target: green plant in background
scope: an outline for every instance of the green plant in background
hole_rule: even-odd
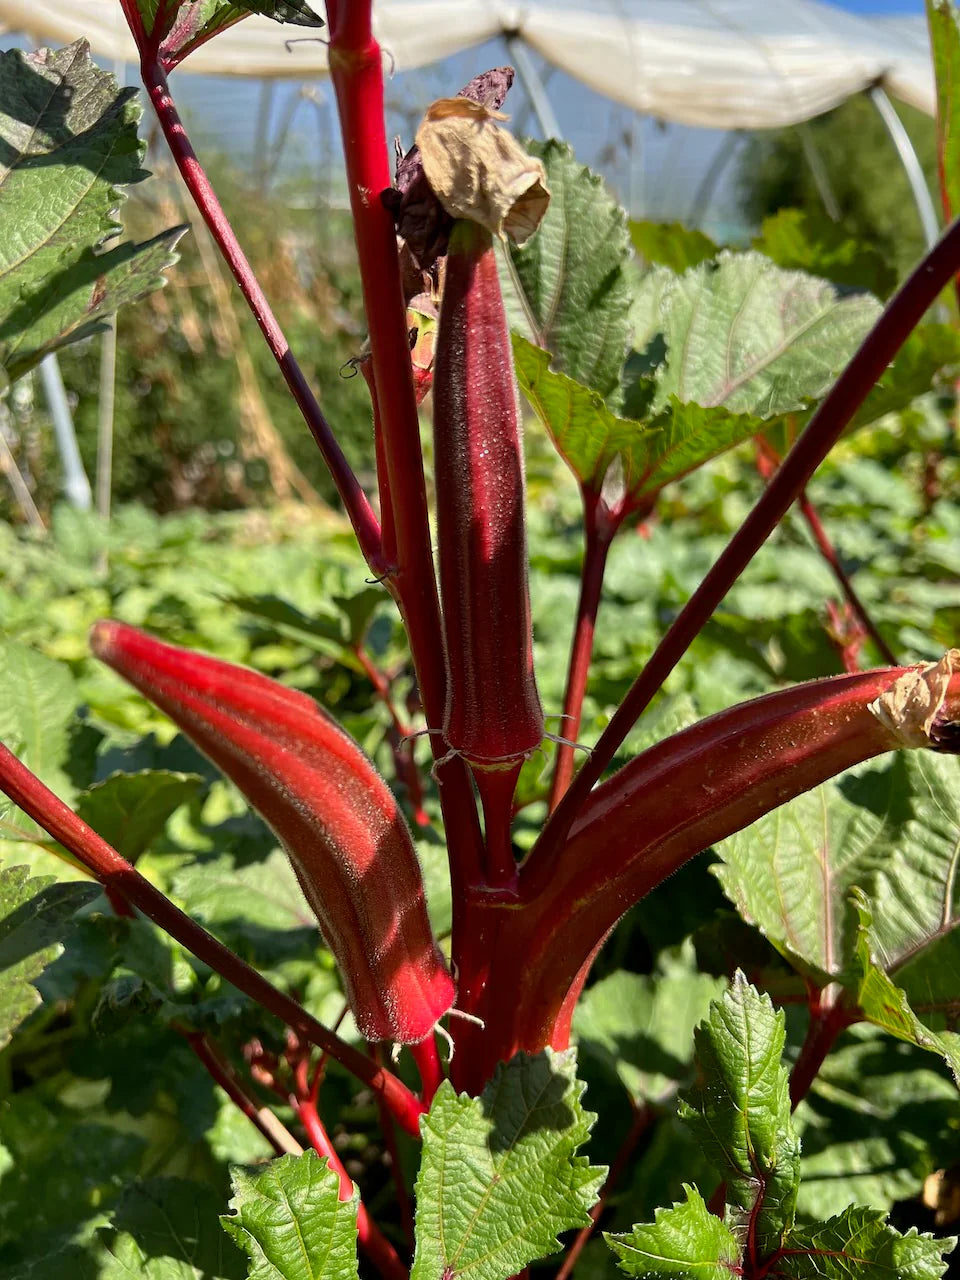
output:
[[[903,1207],[956,1159],[958,1044],[956,727],[960,714],[956,652],[958,515],[931,485],[924,432],[942,432],[960,356],[958,332],[923,318],[960,266],[956,225],[887,305],[792,268],[816,266],[848,286],[879,263],[796,217],[768,223],[755,249],[734,255],[682,230],[630,225],[598,181],[558,142],[523,152],[496,122],[512,73],[497,68],[430,109],[393,176],[383,134],[381,63],[366,4],[330,4],[331,66],[342,117],[370,348],[360,357],[371,404],[379,506],[375,511],[298,365],[178,120],[166,75],[194,46],[241,16],[240,5],[124,2],[148,90],[173,154],[328,465],[352,526],[314,514],[299,529],[266,514],[159,518],[131,508],[110,529],[61,510],[50,547],[7,533],[0,579],[0,776],[4,792],[0,881],[0,1277],[354,1277],[360,1264],[390,1278],[512,1277],[567,1245],[561,1268],[649,1275],[939,1277],[953,1238],[916,1232]],[[76,47],[63,65],[12,55],[2,113],[14,139],[24,100],[71,101],[72,75],[105,84]],[[42,111],[9,166],[25,197],[57,140]],[[416,399],[434,377],[434,494],[426,484]],[[539,424],[527,496],[513,370]],[[62,267],[39,260],[31,296],[59,297]],[[107,94],[83,135],[87,149],[107,135],[116,99]],[[940,6],[939,52],[960,48],[954,10]],[[891,425],[902,419],[904,469],[888,473]],[[956,453],[945,433],[935,484],[955,481]],[[860,663],[888,651],[916,660],[868,672]],[[316,20],[303,7],[264,1],[272,16]],[[512,237],[494,261],[492,232]],[[578,769],[572,737],[591,747]],[[542,729],[563,708],[557,739]],[[106,548],[110,573],[89,572]]]

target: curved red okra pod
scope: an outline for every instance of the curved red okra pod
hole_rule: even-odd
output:
[[[954,649],[936,666],[887,669],[814,681],[737,705],[662,741],[633,759],[590,795],[558,857],[543,857],[537,845],[521,869],[521,900],[525,907],[518,945],[527,978],[509,1015],[519,1032],[514,1048],[565,1044],[573,1002],[570,995],[586,977],[588,957],[622,914],[699,851],[749,825],[766,813],[855,764],[901,746],[921,746],[952,753],[960,752],[960,673],[960,653]]]
[[[454,1001],[455,988],[434,938],[427,915],[421,874],[411,837],[391,791],[354,741],[308,697],[248,669],[157,641],[134,628],[115,622],[100,622],[91,633],[94,652],[172,718],[196,744],[236,784],[282,842],[340,968],[357,1027],[366,1039],[415,1043],[425,1038]]]

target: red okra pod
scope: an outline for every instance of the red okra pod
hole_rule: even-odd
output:
[[[490,232],[474,222],[459,220],[450,237],[434,364],[434,425],[438,555],[447,674],[447,698],[443,730],[446,743],[479,770],[518,768],[544,737],[543,715],[534,675],[525,524],[525,486],[520,415],[510,338]]]
[[[415,1043],[425,1038],[454,1001],[455,988],[430,929],[419,863],[406,825],[391,791],[355,742],[308,697],[245,668],[160,642],[131,627],[114,622],[100,622],[92,633],[93,652],[162,709],[241,790],[284,845],[327,943],[337,959],[357,1026],[365,1039]]]

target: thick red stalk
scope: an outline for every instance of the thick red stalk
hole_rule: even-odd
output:
[[[368,1039],[412,1043],[425,1038],[454,1001],[455,989],[430,928],[419,864],[406,823],[389,788],[354,741],[307,696],[240,666],[164,643],[123,624],[102,621],[92,631],[93,652],[160,707],[237,786],[275,832],[284,847],[338,964],[359,1030]]]
[[[572,741],[558,744],[549,802],[549,812],[553,811],[570,785],[574,772],[575,743],[578,737],[593,648],[596,619],[601,597],[604,572],[609,549],[622,519],[612,517],[600,494],[583,489],[585,542],[580,591],[560,731],[560,736]]]
[[[410,358],[407,315],[402,288],[394,222],[379,198],[392,183],[386,142],[381,50],[372,33],[370,0],[327,0],[330,35],[330,71],[338,105],[379,410],[383,459],[392,513],[396,555],[392,558],[390,586],[403,613],[428,727],[439,729],[443,717],[446,689],[439,606],[429,528],[417,408]],[[482,884],[482,845],[478,815],[464,762],[453,758],[437,765],[435,771],[443,813],[451,869],[455,917],[459,916],[472,888]],[[447,754],[439,735],[431,737],[438,762]]]
[[[132,0],[123,7],[142,56],[141,75],[174,161],[253,314],[289,388],[324,458],[371,571],[380,577],[388,568],[382,557],[380,527],[367,498],[344,455],[280,327],[181,122],[157,53],[145,48],[142,24],[131,17]]]
[[[520,909],[499,908],[502,927],[488,980],[488,991],[471,1008],[487,1021],[487,1035],[499,1056],[552,1043],[556,1048],[566,1045],[573,1002],[569,996],[582,982],[586,966],[605,934],[628,908],[701,850],[743,828],[767,812],[852,765],[904,744],[868,707],[908,669],[892,669],[815,681],[734,707],[674,735],[636,757],[590,796],[558,857],[537,848],[521,870]],[[934,741],[949,741],[950,727],[960,720],[960,675],[953,675],[935,725]],[[517,989],[512,975],[522,969],[525,982]],[[513,997],[505,1002],[502,994],[509,986]]]
[[[403,1128],[413,1136],[419,1136],[419,1118],[425,1108],[402,1082],[335,1035],[185,914],[53,794],[7,748],[0,743],[0,789],[78,859],[102,885],[114,889],[185,948],[238,989],[329,1054],[363,1083],[380,1095]]]
[[[791,1109],[795,1109],[807,1094],[824,1061],[832,1049],[839,1035],[850,1026],[859,1021],[861,1016],[857,1011],[836,1003],[811,1009],[807,1032],[799,1054],[790,1075],[789,1085]]]
[[[625,738],[739,576],[801,492],[920,320],[960,268],[960,220],[954,222],[901,286],[802,433],[755,506],[661,640],[544,829],[538,844],[545,856],[557,854],[576,817]]]
[[[408,1280],[408,1272],[393,1247],[370,1216],[363,1202],[359,1200],[357,1212],[358,1243],[385,1280]],[[340,1200],[347,1203],[354,1193],[354,1185],[325,1129],[313,1099],[298,1100],[295,1096],[291,1101],[317,1154],[327,1159],[329,1166],[340,1178]]]

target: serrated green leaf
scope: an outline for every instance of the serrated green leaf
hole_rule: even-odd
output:
[[[586,1225],[605,1172],[574,1153],[587,1139],[594,1117],[581,1108],[582,1085],[577,1081],[575,1052],[556,1053],[547,1050],[533,1057],[521,1054],[498,1068],[479,1099],[456,1094],[449,1082],[442,1083],[429,1113],[421,1122],[423,1148],[416,1188],[416,1254],[410,1280],[435,1280],[449,1269],[451,1275],[469,1273],[473,1280],[501,1280],[560,1247],[556,1237],[561,1231]]]
[[[41,996],[32,983],[61,953],[60,939],[77,911],[99,895],[99,886],[79,883],[57,884],[52,877],[30,878],[28,867],[16,866],[0,869],[0,1049],[6,1046],[16,1028],[41,1002]]]
[[[128,1186],[117,1207],[110,1229],[98,1233],[102,1257],[100,1280],[125,1280],[132,1275],[151,1280],[244,1280],[247,1274],[244,1257],[223,1232],[218,1217],[223,1204],[211,1186],[178,1178],[153,1178]]]
[[[884,1213],[876,1210],[852,1206],[826,1222],[794,1230],[790,1235],[787,1252],[776,1261],[776,1274],[799,1280],[904,1280],[938,1280],[946,1270],[944,1255],[952,1250],[956,1241],[918,1233],[915,1228],[903,1235],[886,1223]]]
[[[551,193],[550,206],[537,232],[522,246],[506,248],[514,290],[513,318],[535,345],[549,349],[559,370],[603,395],[614,409],[618,408],[620,375],[629,340],[631,291],[627,269],[631,255],[626,214],[609,195],[601,178],[579,163],[566,143],[527,143],[528,150],[543,160]]]
[[[624,492],[635,505],[656,494],[667,484],[687,474],[719,454],[756,434],[764,425],[760,419],[743,414],[734,414],[722,407],[707,409],[673,400],[646,422],[619,418],[611,412],[602,396],[563,374],[550,371],[550,354],[534,346],[519,334],[513,334],[513,347],[519,385],[565,461],[584,486],[599,493],[610,466],[619,461]]]
[[[697,973],[688,948],[681,952],[662,954],[658,974],[647,976],[619,970],[591,985],[577,1004],[573,1026],[580,1044],[581,1059],[588,1053],[600,1056],[618,1075],[628,1092],[639,1102],[663,1103],[689,1073],[692,1061],[694,1027],[707,1015],[711,1001],[722,997],[727,980]]]
[[[941,1056],[950,1068],[960,1087],[960,1034],[952,1031],[938,1032],[926,1026],[911,1008],[904,990],[896,986],[884,970],[878,958],[878,947],[873,928],[873,913],[866,896],[855,888],[853,898],[859,921],[856,949],[860,972],[857,988],[857,1003],[866,1018],[895,1037]]]
[[[75,809],[79,816],[129,861],[134,862],[163,831],[170,816],[182,805],[197,795],[204,782],[200,776],[164,770],[143,770],[136,773],[116,773],[82,793],[76,798]]]
[[[96,67],[83,40],[64,49],[25,55],[15,49],[0,55],[0,178],[3,182],[5,212],[0,231],[0,367],[11,380],[20,376],[52,350],[91,333],[120,306],[145,295],[163,283],[162,271],[173,261],[173,248],[181,231],[167,232],[141,245],[126,243],[101,253],[105,241],[121,229],[113,216],[121,200],[120,185],[139,182],[145,175],[140,166],[143,150],[136,133],[140,113],[133,90],[118,90],[115,78]]]
[[[867,295],[840,298],[828,282],[797,272],[782,271],[757,252],[737,254],[722,252],[715,265],[703,264],[668,283],[660,305],[668,357],[661,370],[655,408],[664,407],[672,396],[707,407],[724,404],[730,411],[767,417],[800,410],[827,391],[877,317],[880,304]]]
[[[784,208],[764,219],[759,235],[753,240],[753,248],[771,259],[777,266],[789,270],[799,270],[828,280],[835,284],[865,290],[885,298],[897,285],[896,271],[886,257],[875,247],[850,235],[844,226],[823,214],[797,208]]]
[[[647,263],[661,265],[678,274],[716,256],[720,247],[701,231],[686,227],[679,222],[665,223],[643,220],[630,220],[629,225],[630,237],[635,250]]]
[[[232,1216],[220,1217],[223,1228],[250,1257],[249,1280],[355,1280],[357,1274],[356,1252],[358,1192],[345,1202],[339,1199],[340,1179],[314,1152],[308,1151],[298,1158],[290,1155],[274,1160],[263,1172],[253,1175],[236,1169],[232,1172],[233,1196],[230,1202]]]
[[[685,1184],[686,1202],[657,1210],[654,1224],[635,1225],[629,1233],[617,1234],[605,1233],[604,1238],[617,1257],[621,1269],[629,1275],[651,1279],[662,1276],[685,1277],[689,1280],[730,1280],[741,1257],[736,1238],[722,1220],[711,1213],[697,1190]]]
[[[792,1124],[787,1074],[781,1062],[785,1039],[784,1014],[774,1009],[769,996],[759,994],[738,971],[731,989],[712,1005],[708,1017],[695,1033],[697,1082],[682,1094],[681,1116],[698,1138],[708,1159],[727,1184],[728,1219],[738,1229],[749,1229],[761,1257],[776,1249],[793,1222],[800,1175],[800,1145]]]
[[[938,173],[945,204],[954,217],[960,210],[960,15],[952,0],[926,0],[927,21],[930,35],[937,100]]]
[[[769,813],[748,828],[717,844],[715,850],[722,862],[713,868],[725,891],[743,918],[757,925],[775,947],[797,965],[823,980],[840,977],[852,961],[855,921],[847,899],[854,883],[866,883],[887,856],[906,812],[902,791],[874,769],[852,796],[849,781],[834,779]]]

